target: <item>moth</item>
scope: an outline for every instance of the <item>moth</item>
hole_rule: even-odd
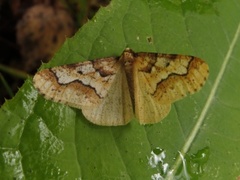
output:
[[[131,49],[127,49],[118,57],[107,57],[78,63],[60,66],[42,70],[35,74],[33,81],[35,87],[45,98],[68,105],[75,108],[81,109],[84,116],[91,122],[98,125],[111,126],[125,125],[135,116],[138,120],[140,124],[148,124],[157,123],[167,116],[171,108],[172,103],[184,97],[188,94],[192,94],[201,89],[207,79],[209,72],[208,66],[202,59],[192,56],[143,52],[135,53]]]

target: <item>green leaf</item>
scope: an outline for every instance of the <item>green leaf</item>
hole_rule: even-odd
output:
[[[81,179],[155,179],[162,177],[168,179],[189,178],[212,179],[236,179],[240,174],[240,132],[240,97],[238,92],[240,88],[240,77],[238,73],[240,66],[240,12],[240,2],[236,1],[198,0],[194,1],[164,0],[131,0],[127,1],[113,0],[108,7],[101,8],[95,17],[79,30],[73,38],[67,40],[60,50],[49,63],[44,65],[45,68],[59,65],[72,63],[95,58],[120,55],[127,46],[137,52],[158,52],[176,54],[188,54],[200,57],[208,63],[210,68],[210,76],[206,84],[199,93],[195,94],[173,104],[170,114],[161,122],[153,125],[140,126],[136,120],[127,125],[119,127],[104,127],[93,125],[86,120],[79,110],[46,100],[35,89],[32,84],[32,79],[28,79],[13,99],[6,102],[0,109],[0,173],[2,179]]]

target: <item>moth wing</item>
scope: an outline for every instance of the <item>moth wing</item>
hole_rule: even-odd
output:
[[[34,76],[33,81],[34,85],[45,98],[48,99],[66,104],[72,107],[78,108],[80,109],[85,106],[94,106],[100,103],[104,98],[108,92],[115,78],[115,75],[119,68],[119,64],[118,60],[113,57],[109,58],[100,59],[73,64],[60,66],[42,70],[40,71]]]
[[[128,89],[126,82],[126,79],[120,77],[123,76],[123,69],[119,60],[113,57],[105,58],[68,65],[65,65],[39,71],[33,78],[34,85],[45,98],[71,106],[82,110],[83,113],[88,120],[96,124],[103,125],[122,125],[129,122],[133,113],[132,106]],[[125,106],[121,103],[124,103],[129,108],[125,110]]]
[[[200,89],[201,89],[207,78],[209,73],[208,66],[204,61],[198,58],[192,56],[172,55],[165,54],[145,53],[140,53],[138,57],[134,66],[134,71],[136,79],[134,83],[135,93],[135,109],[136,114],[139,118],[140,124],[154,123],[159,121],[165,117],[169,113],[172,103],[184,97],[189,93],[192,94]],[[146,109],[145,104],[149,106],[149,112],[147,116],[142,113],[142,109]]]

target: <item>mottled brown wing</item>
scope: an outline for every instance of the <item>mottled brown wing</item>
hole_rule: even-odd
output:
[[[158,122],[162,119],[169,113],[170,109],[172,103],[184,97],[189,93],[191,94],[198,91],[202,87],[206,80],[208,76],[209,71],[208,66],[205,62],[198,58],[192,56],[174,55],[161,54],[149,53],[139,53],[135,60],[134,69],[134,76],[135,80],[134,84],[135,94],[135,112],[141,124],[145,124]],[[150,111],[146,112],[147,108]],[[143,113],[143,108],[145,110]]]
[[[127,86],[126,77],[124,79],[123,69],[121,64],[118,59],[112,57],[108,58],[104,58],[70,65],[66,65],[43,70],[38,72],[33,79],[34,85],[45,98],[71,106],[82,110],[83,113],[88,120],[96,124],[109,126],[116,125],[123,125],[130,121],[133,113],[129,91],[123,92],[123,86]],[[128,107],[128,110],[124,107]]]

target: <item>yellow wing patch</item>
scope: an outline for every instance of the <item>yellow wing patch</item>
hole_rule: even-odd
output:
[[[70,65],[66,65],[43,70],[38,72],[33,79],[34,85],[46,99],[50,99],[56,102],[60,102],[75,108],[81,109],[85,117],[94,124],[109,126],[114,126],[127,124],[134,116],[134,112],[141,125],[159,122],[169,113],[172,103],[182,98],[188,94],[196,93],[204,84],[209,74],[208,65],[202,60],[193,56],[175,55],[152,53],[135,53],[127,48],[120,57],[115,57],[103,58]]]
[[[188,94],[192,94],[198,91],[202,87],[206,80],[208,76],[208,65],[202,60],[198,58],[192,56],[176,55],[162,54],[148,53],[138,53],[135,57],[134,71],[135,82],[134,80],[135,104],[135,113],[141,124],[145,124],[158,122],[165,117],[169,113],[172,103],[184,97]],[[147,111],[146,108],[152,109]]]

